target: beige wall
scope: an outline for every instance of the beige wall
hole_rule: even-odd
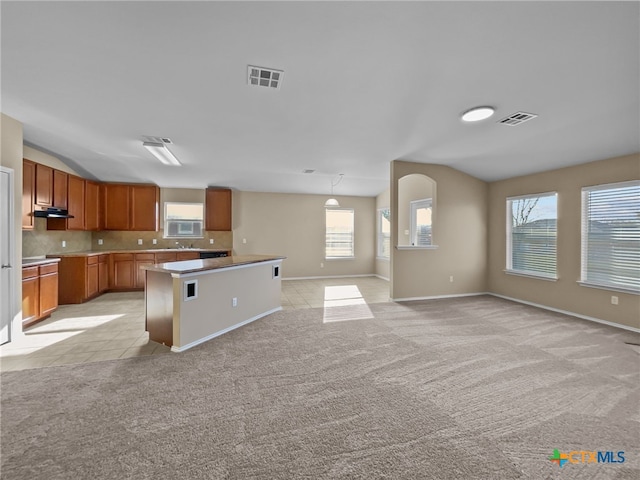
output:
[[[23,146],[24,152],[24,158],[32,161],[41,164],[75,175],[80,175],[56,157],[25,145]]]
[[[433,239],[438,248],[430,249],[392,250],[391,273],[391,297],[395,299],[478,293],[486,291],[487,245],[487,216],[488,184],[449,167],[400,161],[393,161],[391,167],[392,245],[397,245],[398,207],[398,180],[407,174],[418,173],[428,176],[436,182],[437,196],[434,207]]]
[[[23,147],[23,128],[20,122],[4,114],[0,114],[0,165],[13,170],[14,188],[14,219],[15,223],[14,234],[14,247],[13,274],[14,296],[15,302],[13,308],[15,313],[12,323],[12,337],[14,338],[21,335],[22,329],[21,325],[22,319],[21,303],[22,293],[22,274],[21,270],[22,248],[22,232],[21,228],[22,206],[22,169]],[[1,289],[7,286],[0,286]]]
[[[376,256],[375,265],[375,273],[376,275],[386,279],[390,279],[390,259],[381,259]],[[390,189],[388,189],[376,197],[376,222],[377,220],[377,210],[385,208],[390,208]],[[376,229],[375,236],[376,234],[376,243],[377,241],[377,229],[378,227],[376,223],[375,227]],[[375,246],[377,256],[377,243]]]
[[[640,154],[593,162],[580,165],[491,183],[489,187],[489,290],[494,293],[619,324],[640,328],[640,296],[581,286],[576,282],[580,279],[581,257],[581,187],[640,179]],[[506,264],[506,197],[554,191],[558,193],[557,262],[558,280],[554,282],[505,274]],[[619,305],[611,305],[611,295],[619,296]]]
[[[316,195],[266,193],[233,191],[233,244],[235,254],[272,254],[288,257],[283,263],[283,278],[301,277],[373,274],[375,270],[375,197],[352,197],[348,196],[336,197],[342,207],[355,209],[355,259],[325,260],[325,211],[324,206],[327,196]]]

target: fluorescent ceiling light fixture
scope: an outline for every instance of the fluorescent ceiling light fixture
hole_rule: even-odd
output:
[[[144,142],[143,145],[147,150],[163,163],[167,165],[172,165],[179,166],[182,164],[180,162],[166,146],[164,143]]]
[[[487,106],[481,107],[476,107],[466,112],[462,115],[462,120],[466,122],[473,122],[482,120],[486,119],[490,117],[494,114],[495,110],[494,108]]]

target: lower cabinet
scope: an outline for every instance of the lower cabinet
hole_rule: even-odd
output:
[[[145,270],[139,268],[144,265],[153,265],[155,262],[155,253],[136,253],[135,256],[135,267],[136,277],[135,288],[144,288],[145,284]]]
[[[23,319],[22,323],[23,327],[27,327],[49,316],[58,306],[58,262],[36,266],[23,267],[22,272],[22,305]]]
[[[62,256],[59,265],[59,274],[64,280],[59,287],[58,300],[60,304],[79,304],[93,298],[99,294],[99,285],[100,272],[99,255],[80,255],[76,256]]]
[[[99,293],[103,293],[109,289],[109,254],[104,254],[98,256],[98,289]]]
[[[116,290],[131,289],[135,287],[134,264],[135,262],[133,253],[121,253],[117,254],[111,254],[111,265],[110,288]]]

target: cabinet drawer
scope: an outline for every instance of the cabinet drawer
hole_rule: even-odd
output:
[[[95,255],[97,256],[91,256],[87,257],[87,265],[90,265],[97,264],[99,260],[99,256]]]
[[[43,265],[39,266],[39,274],[41,275],[45,275],[55,273],[59,272],[58,271],[58,263],[55,263],[51,264]]]
[[[118,254],[112,254],[112,258],[113,262],[126,261],[133,261],[134,259],[134,254],[130,253],[120,253]]]
[[[99,263],[107,263],[109,255],[107,254],[103,254],[105,255],[99,255]]]
[[[166,253],[159,253],[155,254],[155,262],[160,263],[176,261],[176,253],[168,252]]]
[[[31,267],[23,267],[22,272],[22,278],[24,279],[37,277],[38,275],[38,266],[35,266]]]
[[[147,260],[154,261],[155,259],[155,254],[153,253],[136,253],[135,256],[136,261]]]

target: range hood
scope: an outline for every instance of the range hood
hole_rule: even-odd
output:
[[[48,207],[42,210],[38,210],[34,211],[34,217],[45,218],[74,218],[74,216],[68,214],[68,210],[58,207]]]

